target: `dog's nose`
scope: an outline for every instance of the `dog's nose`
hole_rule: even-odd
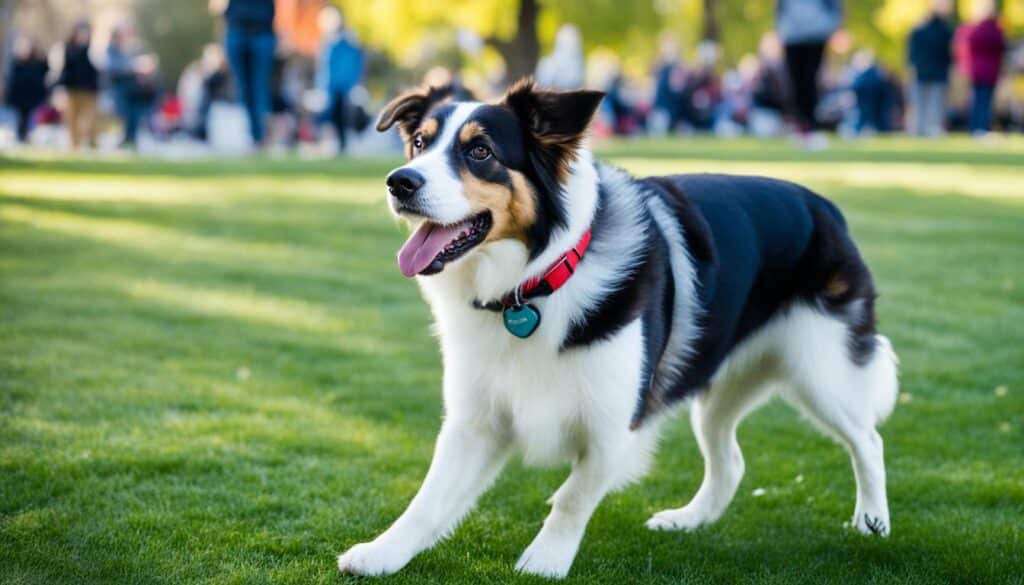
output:
[[[424,177],[418,172],[412,169],[406,168],[402,168],[394,171],[387,177],[386,182],[389,192],[399,200],[403,201],[412,197],[416,192],[425,182]]]

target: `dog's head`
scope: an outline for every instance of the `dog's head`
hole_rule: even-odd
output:
[[[437,274],[449,264],[463,259],[483,245],[503,240],[520,240],[532,258],[545,248],[551,232],[568,221],[563,190],[585,133],[604,94],[593,91],[556,92],[539,89],[529,80],[516,83],[499,103],[452,102],[449,89],[428,88],[401,95],[384,108],[376,128],[383,132],[396,124],[405,143],[408,163],[388,174],[389,205],[395,214],[413,223],[414,232],[399,253],[399,266],[406,276]]]

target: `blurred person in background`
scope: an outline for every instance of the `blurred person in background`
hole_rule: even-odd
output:
[[[601,107],[609,118],[612,132],[617,135],[627,136],[646,131],[647,113],[638,94],[635,84],[619,70],[610,77],[606,89],[606,94]]]
[[[189,63],[182,72],[177,83],[176,92],[182,103],[182,122],[194,138],[205,141],[207,136],[207,126],[210,109],[215,101],[230,102],[230,81],[222,46],[214,43],[209,43],[203,47],[200,57]]]
[[[629,102],[626,90],[626,80],[621,72],[617,72],[610,79],[605,91],[606,95],[601,106],[607,113],[610,119],[612,132],[616,135],[627,135],[631,129],[631,120],[632,106]]]
[[[329,5],[320,12],[318,23],[323,39],[323,44],[318,61],[316,86],[327,94],[326,113],[335,132],[340,151],[344,151],[347,144],[346,134],[350,126],[350,92],[361,82],[365,69],[365,55],[353,33],[345,29],[343,16],[337,8]]]
[[[911,127],[913,133],[918,136],[937,137],[942,135],[944,131],[950,68],[952,64],[952,45],[954,30],[951,20],[953,9],[953,0],[934,0],[930,13],[911,33],[908,44],[908,60],[912,75],[910,91],[912,120]]]
[[[96,142],[98,109],[99,73],[92,61],[89,53],[91,41],[91,28],[89,23],[83,21],[74,25],[70,36],[64,47],[64,58],[63,67],[57,83],[65,88],[67,95],[67,120],[73,149],[78,149],[84,144],[94,148]]]
[[[722,96],[715,110],[714,132],[717,137],[730,138],[741,135],[747,128],[752,108],[754,84],[756,80],[758,68],[758,58],[752,54],[745,54],[740,59],[736,67],[728,70],[722,75]]]
[[[976,0],[974,14],[975,18],[973,22],[961,26],[956,32],[954,43],[958,64],[971,85],[971,102],[968,125],[972,135],[984,136],[991,128],[993,100],[996,86],[998,82],[1003,58],[1006,48],[1006,39],[1003,31],[996,19],[997,7],[994,0]]]
[[[785,59],[793,93],[798,134],[804,146],[814,149],[825,147],[825,137],[817,132],[819,126],[815,116],[819,94],[819,72],[828,40],[840,28],[843,18],[842,0],[777,0],[776,13],[776,31],[784,46]]]
[[[132,75],[128,90],[126,109],[127,115],[125,126],[125,145],[132,148],[136,147],[138,131],[142,126],[149,126],[149,121],[158,103],[162,90],[159,69],[159,58],[153,54],[144,54],[132,58]]]
[[[856,118],[854,123],[855,131],[859,134],[890,131],[890,117],[892,113],[888,78],[886,73],[877,62],[874,55],[870,50],[862,49],[855,54],[851,63],[852,77],[851,88],[856,98]]]
[[[132,95],[135,77],[134,51],[129,47],[128,28],[122,25],[116,27],[112,30],[110,38],[105,54],[105,78],[113,99],[115,112],[122,122],[124,134],[122,146],[134,146],[136,136],[139,116],[133,109],[133,102]]]
[[[293,146],[299,141],[303,116],[303,96],[312,84],[310,64],[316,66],[299,53],[290,42],[281,42],[275,58],[272,79],[272,134],[283,139],[287,146]]]
[[[27,36],[18,36],[13,43],[13,56],[5,83],[6,89],[6,103],[15,111],[17,118],[16,136],[19,142],[27,143],[33,115],[38,108],[46,102],[48,95],[46,79],[49,69],[45,56],[33,40]]]
[[[178,93],[183,101],[185,118],[194,136],[205,142],[209,137],[210,113],[215,102],[230,102],[230,77],[223,49],[220,45],[211,43],[204,47],[201,57],[186,68],[180,79]]]
[[[552,52],[539,61],[536,72],[536,80],[540,86],[553,89],[564,90],[573,90],[582,88],[585,81],[585,61],[580,33],[577,27],[571,24],[563,24],[557,31]]]
[[[783,58],[782,48],[777,35],[768,32],[761,38],[757,59],[757,68],[752,85],[752,101],[749,119],[749,129],[752,134],[759,137],[777,136],[781,131],[783,126],[783,117],[788,99],[788,77]]]
[[[717,69],[721,50],[716,42],[707,40],[698,45],[694,67],[687,74],[681,106],[681,118],[693,130],[708,131],[713,129],[716,108],[722,97],[722,84]]]
[[[226,25],[225,40],[225,51],[234,82],[237,95],[245,108],[249,122],[249,129],[252,142],[258,148],[263,147],[266,134],[266,118],[271,108],[271,77],[277,40],[273,25],[275,14],[274,0],[225,0],[211,0],[211,9],[222,9]]]
[[[685,70],[681,61],[679,44],[674,34],[665,33],[661,40],[658,60],[655,64],[653,72],[655,86],[652,104],[652,111],[648,121],[649,127],[653,133],[660,135],[674,132],[679,124],[681,107],[686,78]]]

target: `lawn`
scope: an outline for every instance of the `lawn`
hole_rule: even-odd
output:
[[[293,160],[170,162],[59,160],[36,156],[0,159],[0,583],[341,583],[334,557],[351,545],[372,538],[403,510],[426,471],[440,417],[440,364],[426,309],[413,283],[401,277],[393,257],[404,236],[384,209],[383,176],[395,160],[308,162]],[[607,498],[592,520],[569,579],[579,583],[836,582],[1022,582],[1024,571],[1024,143],[866,141],[809,154],[775,143],[685,141],[604,144],[602,154],[638,174],[709,171],[767,174],[801,181],[840,202],[878,280],[880,325],[902,357],[902,397],[894,415],[884,427],[894,534],[887,540],[863,538],[844,526],[852,512],[855,487],[847,456],[778,402],[753,415],[739,431],[748,471],[733,505],[718,525],[695,533],[651,533],[642,524],[653,512],[684,503],[701,482],[702,464],[684,415],[669,426],[655,468],[645,481]],[[533,470],[514,463],[452,538],[419,557],[389,583],[525,581],[511,567],[546,515],[545,501],[567,470]]]

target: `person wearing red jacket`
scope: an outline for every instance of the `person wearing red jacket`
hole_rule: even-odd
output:
[[[971,105],[969,117],[969,129],[973,135],[982,135],[990,131],[993,99],[1006,47],[1006,39],[1003,31],[996,19],[997,11],[995,3],[990,0],[980,2],[976,21],[959,27],[955,39],[956,55],[959,66],[971,84]]]

